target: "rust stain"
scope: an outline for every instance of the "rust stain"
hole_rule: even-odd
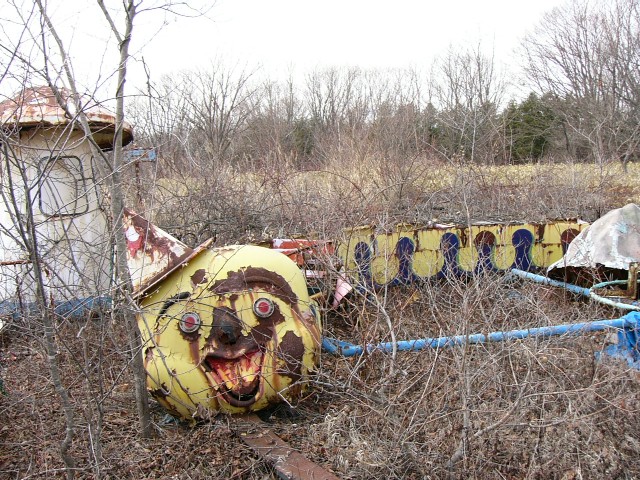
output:
[[[259,287],[278,298],[292,307],[297,307],[298,297],[293,291],[290,285],[281,275],[261,267],[249,267],[235,272],[229,272],[228,277],[224,279],[214,282],[209,288],[213,293],[222,294],[236,292]]]
[[[183,245],[174,238],[131,210],[125,209],[125,214],[138,235],[140,235],[143,244],[138,249],[149,255],[152,261],[159,256],[164,256],[168,257],[170,266],[179,263],[180,259],[193,251],[189,248],[184,248],[185,253],[178,255],[175,248],[177,244]]]
[[[466,248],[468,245],[468,237],[467,230],[465,229],[460,229],[458,233],[458,236],[460,240],[460,244],[462,248]]]
[[[263,422],[255,415],[246,415],[232,420],[232,427],[237,436],[263,458],[272,464],[279,478],[290,480],[340,480],[337,476],[312,462],[267,428]]]
[[[213,243],[214,239],[209,239],[195,249],[189,247],[136,213],[125,208],[124,215],[124,233],[127,243],[127,254],[128,264],[134,286],[134,297],[139,298],[171,273],[206,249]],[[192,274],[191,282],[197,282],[201,283],[206,281],[204,271]]]
[[[284,359],[286,366],[286,371],[279,371],[281,375],[290,377],[294,382],[300,379],[302,365],[301,360],[303,357],[305,350],[302,339],[292,331],[288,331],[283,337],[279,345],[280,357]]]
[[[491,232],[487,231],[483,231],[477,234],[474,240],[474,244],[476,248],[480,248],[484,246],[494,246],[496,243],[496,239],[495,235]]]
[[[199,269],[190,277],[192,285],[194,288],[199,285],[205,283],[207,281],[205,269]]]
[[[63,88],[57,89],[64,105],[60,105],[53,90],[47,86],[41,86],[32,88],[25,88],[13,97],[0,103],[0,124],[24,129],[42,127],[53,127],[73,124],[76,108],[71,90]],[[115,129],[116,118],[114,113],[87,96],[80,96],[79,100],[90,126],[92,133],[101,135],[94,137],[101,148],[111,148]],[[130,124],[125,122],[123,126],[123,146],[133,141],[133,130]]]
[[[186,339],[189,343],[189,347],[192,359],[194,365],[200,365],[200,352],[198,340],[201,334],[198,334],[193,338]]]

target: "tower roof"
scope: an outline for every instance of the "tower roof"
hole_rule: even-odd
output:
[[[25,88],[12,98],[0,102],[0,126],[7,127],[17,127],[21,129],[43,127],[54,127],[68,125],[74,122],[77,113],[75,104],[72,100],[72,93],[67,89],[62,88],[58,89],[62,101],[66,105],[66,109],[61,105],[52,89],[47,86]],[[94,139],[102,149],[112,149],[116,120],[115,114],[89,97],[82,96],[80,100],[91,129]],[[123,146],[133,141],[133,129],[129,123],[124,122],[123,129]]]

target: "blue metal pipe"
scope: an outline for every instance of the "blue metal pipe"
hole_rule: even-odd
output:
[[[637,302],[631,303],[623,303],[596,293],[597,289],[612,285],[623,285],[628,282],[625,280],[616,280],[599,283],[589,288],[585,288],[575,285],[550,279],[544,276],[517,269],[511,269],[510,272],[517,277],[533,281],[541,284],[564,288],[571,292],[585,296],[600,303],[618,308],[623,310],[640,311],[640,306]]]
[[[629,282],[626,280],[613,280],[603,282],[593,285],[590,289],[590,298],[600,303],[618,308],[623,310],[640,311],[640,306],[636,300],[631,303],[627,303],[619,302],[613,299],[597,294],[596,290],[613,285],[625,285]]]
[[[76,320],[85,318],[89,314],[96,311],[110,309],[112,304],[112,299],[107,296],[94,296],[63,301],[59,303],[55,303],[53,309],[55,314],[67,319],[71,319]],[[39,311],[39,306],[35,303],[22,303],[10,300],[0,301],[0,317],[11,318],[15,321],[26,316],[38,315]]]
[[[620,318],[611,320],[601,320],[572,324],[505,331],[499,331],[486,334],[479,333],[470,335],[463,335],[439,337],[395,342],[396,351],[417,351],[427,348],[440,348],[471,344],[494,342],[531,337],[546,337],[606,330],[611,328],[636,330],[640,322],[640,312],[632,312]],[[347,357],[361,355],[366,351],[371,352],[376,350],[391,352],[394,348],[394,343],[390,342],[362,346],[323,336],[322,347],[330,353]]]
[[[547,277],[518,269],[511,269],[510,272],[517,277],[533,281],[540,284],[563,288],[573,293],[589,297],[590,295],[590,289],[571,284],[564,282],[554,280]]]

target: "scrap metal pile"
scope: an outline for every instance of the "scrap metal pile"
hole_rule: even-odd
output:
[[[610,293],[610,286],[624,284],[627,301],[620,297],[609,301],[628,310],[638,310],[635,263],[640,257],[640,207],[632,205],[610,212],[592,225],[576,220],[553,221],[543,224],[530,223],[414,226],[401,224],[390,231],[378,231],[372,226],[348,229],[343,242],[302,239],[276,239],[257,246],[211,247],[210,241],[193,250],[130,211],[126,230],[132,274],[141,308],[139,323],[145,343],[145,358],[150,392],[171,413],[187,420],[220,412],[238,413],[259,410],[274,403],[294,401],[303,392],[316,365],[321,347],[333,354],[360,355],[372,350],[414,350],[536,336],[549,336],[615,328],[622,335],[615,354],[622,354],[633,364],[640,359],[635,341],[638,318],[635,311],[619,319],[596,321],[584,324],[452,337],[427,338],[362,346],[321,336],[321,311],[335,307],[353,288],[365,291],[449,277],[468,277],[485,272],[502,272],[570,288],[567,283],[538,275],[548,269],[565,277],[567,268],[588,272],[607,282],[599,287]],[[620,276],[620,272],[630,273],[630,280],[611,280],[611,275]],[[580,294],[592,289],[574,286]]]

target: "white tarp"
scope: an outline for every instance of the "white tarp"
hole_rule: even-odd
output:
[[[583,230],[570,244],[564,257],[549,267],[548,272],[554,269],[569,267],[596,268],[604,266],[608,268],[629,270],[629,263],[640,262],[640,208],[635,204],[629,204],[621,208],[610,211]]]

